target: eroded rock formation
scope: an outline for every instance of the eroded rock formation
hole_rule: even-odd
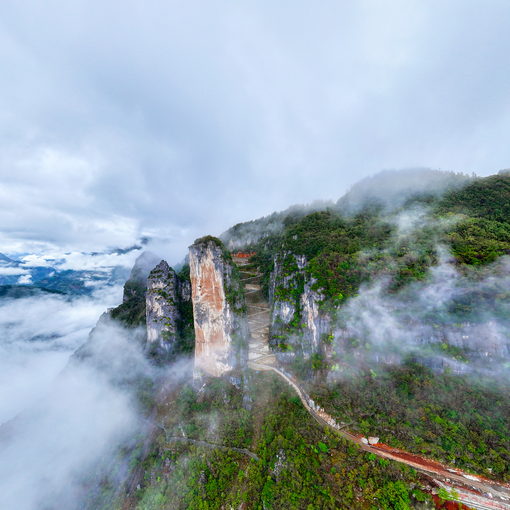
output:
[[[217,238],[207,237],[197,240],[190,248],[190,273],[195,331],[195,374],[200,375],[221,376],[236,369],[244,367],[246,363],[248,338],[242,285],[236,268],[221,242]]]
[[[166,357],[172,353],[175,345],[178,333],[178,325],[179,313],[177,305],[178,298],[178,279],[176,273],[163,259],[151,272],[147,280],[146,305],[147,347],[150,352],[160,354]]]
[[[163,259],[150,273],[147,280],[146,303],[147,351],[160,360],[171,359],[173,355],[182,350],[182,342],[185,331],[186,323],[191,318],[186,316],[185,309],[189,304],[191,298],[190,293],[189,282],[182,280]]]
[[[332,325],[330,314],[320,309],[320,304],[324,299],[323,294],[314,288],[315,280],[309,276],[305,270],[307,262],[305,257],[286,252],[275,257],[273,271],[271,275],[269,289],[269,296],[271,307],[270,344],[275,347],[278,358],[283,362],[289,361],[297,355],[302,356],[305,360],[314,354],[323,354],[328,347],[327,340],[331,334]]]

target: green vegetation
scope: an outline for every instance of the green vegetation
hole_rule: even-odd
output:
[[[282,251],[290,254],[304,256],[307,262],[306,274],[316,280],[316,288],[321,290],[326,299],[343,298],[355,294],[361,282],[367,279],[368,275],[358,262],[360,252],[383,247],[387,242],[392,231],[392,227],[377,217],[372,210],[368,210],[352,218],[343,218],[333,211],[326,211],[313,213],[288,226],[284,234],[282,242]]]
[[[263,239],[258,245],[249,247],[258,251],[255,259],[264,275],[265,287],[267,293],[270,272],[274,269],[274,258],[277,254],[284,261],[283,276],[289,275],[296,271],[292,266],[292,257],[303,255],[306,259],[305,273],[316,281],[315,288],[321,290],[325,298],[335,304],[356,294],[361,283],[379,276],[392,278],[393,283],[391,289],[396,290],[413,281],[424,279],[429,268],[437,262],[436,245],[442,243],[450,246],[453,254],[459,264],[478,265],[492,262],[500,255],[510,253],[510,176],[505,174],[476,180],[460,190],[448,192],[443,198],[429,197],[426,205],[430,207],[433,215],[423,219],[416,229],[404,236],[396,236],[396,226],[380,207],[368,205],[355,216],[342,216],[339,211],[330,209],[303,216],[289,216],[285,218],[283,232]],[[294,291],[292,284],[285,288],[276,288],[280,296],[285,297]],[[423,206],[423,200],[407,202],[406,209],[419,203]]]
[[[275,376],[258,374],[247,383],[250,390],[246,394],[221,380],[210,381],[205,390],[200,392],[186,386],[160,404],[156,419],[166,428],[157,438],[151,452],[144,458],[139,458],[139,478],[131,482],[132,487],[139,485],[124,501],[123,509],[158,510],[165,508],[196,510],[230,508],[257,509],[384,509],[433,508],[428,495],[420,491],[421,481],[413,470],[362,452],[358,447],[332,434],[314,422],[291,390]],[[171,439],[182,436],[183,430],[187,437],[207,441],[209,447]],[[258,456],[253,458],[238,451],[213,447],[215,445],[245,448]]]
[[[195,341],[194,327],[193,308],[191,298],[191,291],[190,289],[190,299],[179,299],[177,304],[179,315],[179,319],[177,324],[177,328],[179,332],[178,340],[176,346],[176,353],[179,354],[193,353]],[[178,273],[179,283],[181,290],[186,286],[191,289],[190,274],[190,269],[188,264],[185,264]]]
[[[295,370],[304,369],[302,376],[309,373],[309,366],[302,357],[301,338],[306,338],[306,327],[301,309],[303,292],[306,285],[318,293],[322,312],[334,313],[358,293],[361,285],[381,281],[388,296],[406,290],[410,284],[427,281],[431,268],[439,263],[439,252],[443,247],[450,250],[459,273],[473,283],[472,290],[454,298],[447,313],[427,317],[427,322],[442,327],[448,319],[453,325],[466,321],[475,322],[481,318],[481,311],[489,309],[499,315],[502,300],[509,298],[501,288],[495,292],[479,289],[475,282],[487,274],[485,267],[502,255],[510,253],[510,175],[499,175],[472,181],[462,189],[448,192],[442,197],[432,196],[409,199],[398,211],[388,212],[379,205],[368,203],[353,216],[344,215],[337,209],[330,209],[305,215],[290,214],[281,220],[284,229],[279,233],[264,237],[257,245],[248,247],[258,252],[254,259],[262,273],[263,290],[280,303],[285,303],[292,311],[292,317],[274,321],[271,333],[271,344],[282,351],[295,350]],[[452,352],[449,345],[446,353],[459,360],[467,360],[464,352]],[[401,218],[411,226],[400,229]]]
[[[303,355],[304,334],[301,298],[307,285],[319,294],[321,312],[335,312],[357,295],[362,285],[377,280],[385,283],[383,293],[396,301],[412,295],[429,276],[430,268],[438,264],[443,246],[450,250],[458,274],[472,282],[494,275],[491,289],[478,286],[451,299],[444,313],[413,314],[412,302],[407,311],[414,321],[425,321],[432,330],[476,323],[487,309],[504,320],[510,290],[497,288],[497,264],[489,265],[510,250],[510,175],[500,175],[472,181],[466,187],[439,196],[432,194],[410,199],[400,210],[389,213],[380,205],[368,204],[354,215],[343,214],[337,207],[306,215],[294,210],[276,217],[283,230],[273,231],[245,248],[256,252],[253,262],[261,270],[263,289],[276,300],[290,305],[293,312],[285,323],[281,318],[272,325],[272,343],[292,359],[291,368],[297,376],[313,382],[311,396],[340,422],[347,422],[349,430],[380,437],[383,442],[480,474],[510,481],[510,405],[505,397],[509,389],[449,373],[435,373],[413,360],[398,366],[373,366],[363,363],[363,356],[371,347],[363,336],[344,339],[344,359],[334,358],[335,337],[331,330],[321,335],[321,347]],[[148,453],[141,451],[133,470],[127,497],[121,502],[123,510],[198,509],[284,509],[347,508],[388,509],[431,508],[429,495],[415,471],[364,452],[315,423],[286,385],[270,374],[258,374],[244,379],[244,392],[222,380],[211,380],[200,391],[188,385],[159,402],[151,418],[160,426]],[[419,351],[420,358],[445,356],[467,365],[471,351],[450,344],[438,334]],[[242,311],[242,286],[235,268],[225,297],[238,311]],[[134,324],[142,319],[135,301],[121,305]],[[227,263],[232,258],[219,239],[208,236],[195,242],[219,245]],[[401,213],[412,215],[411,227],[400,228],[397,216]],[[339,376],[351,375],[326,386],[323,377],[328,371]],[[250,240],[250,229],[256,230],[256,221],[244,231],[242,224],[234,229]],[[182,314],[188,327],[192,322],[191,305]],[[439,499],[453,499],[454,495],[439,492]],[[192,349],[191,335],[186,350]]]
[[[115,308],[111,310],[110,314],[113,319],[117,320],[127,327],[145,326],[146,306],[145,294],[146,288],[145,284],[137,280],[129,280],[125,283],[124,290],[124,302]]]
[[[211,235],[207,235],[202,237],[195,240],[193,244],[197,245],[198,244],[206,244],[210,242],[212,242],[223,250],[225,250],[225,247],[222,241],[218,238]]]
[[[441,215],[461,215],[461,220],[449,233],[449,240],[456,258],[460,263],[477,265],[491,262],[501,255],[510,253],[510,174],[501,174],[474,181],[464,188],[446,194],[436,206],[436,214]]]
[[[336,307],[350,297],[356,295],[361,284],[378,275],[393,278],[393,290],[397,289],[412,281],[425,278],[427,269],[437,261],[435,246],[437,238],[437,228],[426,227],[402,239],[395,239],[395,226],[378,214],[378,210],[369,208],[352,217],[342,217],[334,210],[313,213],[294,222],[289,221],[279,240],[275,238],[259,247],[256,259],[267,281],[274,268],[273,259],[276,253],[282,258],[282,274],[275,290],[275,296],[297,302],[300,296],[299,289],[293,282],[299,273],[296,268],[295,256],[305,256],[306,266],[301,273],[315,282],[313,288],[321,292],[325,301]]]
[[[316,386],[311,396],[338,420],[351,424],[349,428],[364,434],[379,436],[385,443],[436,459],[476,473],[509,481],[510,477],[510,403],[507,397],[508,389],[497,387],[492,383],[477,382],[469,378],[447,374],[436,374],[416,363],[409,362],[401,366],[394,366],[378,372],[368,371],[359,377],[340,381],[330,387]]]
[[[448,240],[451,246],[453,254],[458,261],[464,264],[471,265],[475,265],[486,264],[494,261],[498,257],[505,254],[510,254],[510,224],[483,218],[466,218],[458,223],[448,234]]]
[[[231,259],[226,261],[230,268],[230,275],[227,275],[227,284],[225,287],[225,298],[232,308],[235,313],[242,314],[246,312],[246,308],[243,285],[241,281],[241,275],[236,265],[234,265]]]
[[[440,201],[437,209],[440,214],[453,213],[460,214],[464,214],[475,217],[506,223],[510,223],[510,174],[504,173],[484,178],[475,180],[466,186],[458,190],[447,193]]]
[[[324,369],[350,373],[350,378],[330,388],[317,386],[316,394],[328,410],[360,432],[379,435],[388,443],[484,474],[510,480],[509,438],[510,410],[503,396],[509,390],[484,385],[468,378],[447,374],[434,374],[416,363],[392,368],[367,366],[361,375],[348,367],[350,357],[359,360],[370,347],[364,338],[345,339],[341,358],[326,359],[323,354],[331,346],[331,334],[323,334],[320,352],[309,352],[303,358],[302,347],[306,334],[301,315],[300,303],[305,283],[313,282],[313,287],[322,297],[322,312],[335,312],[357,295],[361,284],[382,280],[387,297],[413,298],[422,280],[426,284],[430,269],[439,262],[438,246],[450,249],[464,291],[452,297],[445,310],[424,315],[409,302],[409,315],[416,321],[423,321],[434,330],[454,329],[484,320],[487,310],[504,325],[508,322],[509,290],[498,285],[498,276],[507,274],[504,264],[493,264],[501,255],[510,254],[510,174],[505,174],[471,181],[463,188],[448,192],[441,197],[433,196],[410,199],[400,210],[388,213],[379,206],[369,203],[354,216],[342,215],[340,210],[331,209],[302,216],[288,216],[282,220],[284,230],[264,239],[252,248],[257,252],[255,259],[264,275],[267,293],[273,272],[275,300],[292,305],[295,314],[286,324],[279,320],[272,327],[272,343],[283,352],[294,352],[290,367],[297,377],[306,379],[312,376],[318,385]],[[420,349],[420,359],[441,355],[468,364],[472,353],[441,340],[439,334],[434,342]],[[394,219],[401,213],[408,214],[414,222],[413,227],[400,232]]]

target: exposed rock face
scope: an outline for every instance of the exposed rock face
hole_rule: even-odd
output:
[[[146,324],[147,332],[146,349],[149,353],[160,361],[171,359],[176,353],[188,351],[189,329],[191,318],[190,310],[191,306],[190,282],[179,277],[166,261],[162,260],[150,273],[147,280],[146,301]]]
[[[198,376],[202,374],[218,377],[246,365],[247,355],[248,335],[245,314],[244,297],[240,280],[236,269],[220,240],[210,237],[197,240],[190,248],[190,273],[195,331],[195,371]]]
[[[309,352],[318,353],[325,349],[324,341],[328,342],[332,333],[331,316],[327,313],[320,310],[319,305],[324,299],[324,296],[318,291],[313,290],[315,279],[307,279],[305,281],[303,294],[301,296],[302,322],[304,330],[304,340]]]
[[[154,267],[154,255],[150,254],[141,261],[139,256],[131,273],[131,277],[125,284],[124,300],[122,304],[104,313],[91,333],[88,340],[73,356],[77,359],[84,359],[91,356],[90,352],[94,344],[94,338],[108,325],[122,331],[138,349],[142,349],[155,361],[159,363],[174,359],[176,355],[192,353],[194,342],[191,297],[191,288],[185,265],[178,275],[163,259]],[[110,335],[113,343],[114,335]],[[152,271],[148,268],[152,266]]]
[[[276,350],[278,358],[283,362],[288,361],[298,355],[306,359],[315,354],[323,354],[327,346],[323,340],[329,338],[331,334],[331,318],[329,314],[321,310],[319,305],[325,299],[319,290],[314,290],[315,280],[308,275],[305,270],[307,262],[305,256],[298,256],[287,252],[275,257],[274,269],[271,275],[269,290],[269,296],[271,307],[270,343]]]
[[[275,256],[269,287],[269,296],[271,307],[270,342],[280,363],[289,363],[298,358],[306,360],[317,354],[323,361],[334,355],[343,358],[346,354],[354,365],[370,361],[381,364],[395,364],[400,362],[402,354],[406,350],[381,349],[376,346],[367,350],[365,345],[357,347],[351,343],[353,339],[363,338],[363,332],[342,324],[338,317],[339,307],[330,303],[323,307],[324,295],[306,270],[307,262],[305,257],[287,252],[282,252]],[[435,371],[441,371],[447,368],[454,373],[463,373],[469,369],[467,361],[489,361],[493,359],[507,359],[510,355],[510,343],[501,340],[508,337],[498,322],[488,321],[477,324],[468,322],[440,325],[415,322],[410,318],[407,324],[403,322],[399,326],[414,335],[408,340],[414,349],[414,358]]]
[[[152,353],[165,357],[170,357],[174,350],[178,336],[178,324],[180,317],[179,310],[177,304],[180,298],[179,293],[179,283],[178,278],[175,272],[163,259],[151,272],[147,280],[146,305],[147,349]]]

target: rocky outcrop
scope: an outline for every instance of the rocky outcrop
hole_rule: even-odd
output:
[[[244,367],[247,361],[248,332],[245,314],[244,294],[238,272],[231,259],[220,240],[212,237],[206,237],[196,241],[190,248],[189,261],[195,332],[195,375],[206,375],[218,377]]]
[[[117,307],[110,310],[110,316],[125,326],[130,327],[145,326],[146,304],[145,294],[147,286],[147,278],[150,272],[160,260],[157,256],[150,252],[143,252],[136,260],[130,275],[124,286],[123,300],[122,304]]]
[[[306,278],[304,285],[303,293],[301,296],[301,311],[304,342],[308,353],[322,353],[331,342],[332,332],[332,322],[331,315],[327,312],[320,309],[320,303],[324,301],[324,295],[319,291],[314,289],[315,280],[312,278]]]
[[[179,340],[182,334],[181,323],[183,318],[181,313],[183,301],[189,301],[189,283],[181,281],[173,269],[163,259],[150,273],[147,280],[146,303],[147,351],[159,359],[170,359],[175,353],[179,345]]]
[[[154,263],[154,255],[150,254],[136,261],[130,278],[125,285],[123,303],[117,307],[110,309],[101,316],[96,326],[92,331],[87,342],[75,353],[75,359],[83,359],[91,357],[92,348],[98,343],[95,338],[109,336],[100,334],[108,326],[112,332],[116,328],[116,334],[127,337],[136,349],[140,349],[158,364],[172,360],[178,355],[192,353],[194,345],[193,317],[188,266],[186,266],[177,274],[164,260]],[[110,334],[112,344],[116,335]]]
[[[305,257],[285,252],[275,257],[274,262],[274,268],[270,278],[269,293],[271,308],[270,343],[275,350],[279,359],[283,362],[290,361],[297,356],[307,359],[314,354],[323,354],[328,346],[328,340],[331,336],[331,316],[319,307],[325,298],[320,291],[316,289],[315,281],[305,270],[307,262]]]

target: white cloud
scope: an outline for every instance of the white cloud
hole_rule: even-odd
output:
[[[69,300],[56,296],[0,301],[0,351],[0,424],[11,419],[8,439],[2,434],[0,438],[0,487],[3,509],[36,510],[43,508],[79,509],[91,474],[98,473],[101,462],[115,459],[119,469],[118,446],[138,431],[140,424],[135,400],[126,379],[140,375],[151,378],[155,370],[143,355],[133,334],[105,320],[96,328],[88,350],[92,356],[88,362],[69,362],[70,354],[87,340],[90,330],[103,310],[121,300],[121,288],[99,290],[91,297]],[[168,368],[165,378],[168,383],[191,372],[180,363]]]
[[[29,272],[27,270],[19,267],[1,267],[0,265],[0,276],[8,276],[21,275],[25,275]]]
[[[509,271],[510,259],[505,256],[475,274],[461,274],[455,265],[451,255],[443,246],[437,246],[438,264],[430,268],[426,279],[410,284],[396,293],[388,293],[388,281],[379,279],[361,287],[359,293],[347,301],[339,311],[339,326],[337,333],[340,340],[337,347],[346,362],[345,349],[347,339],[358,339],[367,349],[354,352],[351,368],[372,362],[381,367],[385,363],[399,363],[411,353],[416,357],[424,352],[429,359],[433,356],[436,367],[449,367],[459,372],[483,374],[499,380],[507,380],[510,374],[505,368],[505,362],[510,358],[509,323],[505,318],[509,316],[508,300],[498,299],[510,283]],[[442,346],[446,344],[457,348],[469,358],[471,363],[463,363],[438,349],[432,356],[431,345]],[[469,306],[465,301],[469,295]]]
[[[60,508],[78,508],[80,489],[80,477],[85,475],[103,455],[112,454],[127,434],[135,430],[136,414],[130,405],[129,396],[116,389],[92,370],[86,367],[77,367],[62,373],[47,394],[43,394],[35,406],[18,418],[15,431],[7,444],[1,444],[2,456],[0,462],[0,471],[3,506],[23,510],[35,510],[49,505]]]
[[[21,285],[30,284],[32,283],[32,277],[30,274],[26,274],[19,277],[17,283]]]
[[[62,270],[88,270],[105,269],[117,266],[122,266],[128,268],[132,267],[136,258],[140,255],[141,250],[133,250],[129,252],[121,254],[113,253],[103,253],[95,255],[92,255],[88,253],[74,252],[65,254],[63,262],[57,266]]]
[[[107,270],[119,266],[130,269],[133,265],[135,260],[142,250],[141,248],[133,249],[125,253],[119,253],[115,252],[107,253],[95,253],[74,251],[68,252],[64,252],[54,247],[41,252],[21,256],[20,259],[22,264],[21,268],[16,268],[16,272],[10,271],[7,273],[2,273],[2,268],[0,268],[0,274],[26,274],[28,271],[22,268],[46,267],[52,267],[58,270],[73,270],[77,271],[84,270],[90,271],[99,270]]]
[[[30,406],[41,392],[47,391],[51,382],[64,366],[72,352],[86,340],[90,331],[103,311],[108,307],[117,305],[122,299],[122,287],[98,289],[91,297],[81,297],[70,300],[57,295],[51,295],[0,301],[0,423],[9,419],[22,410]]]
[[[58,259],[53,258],[53,256],[47,253],[43,254],[39,254],[31,254],[23,256],[20,258],[23,267],[53,267]]]

